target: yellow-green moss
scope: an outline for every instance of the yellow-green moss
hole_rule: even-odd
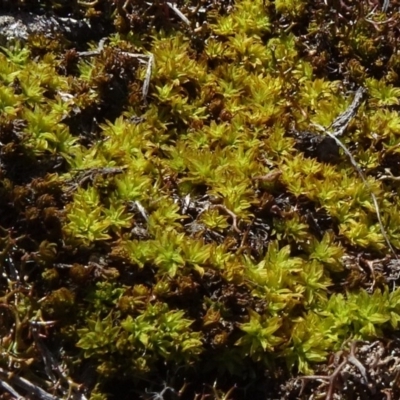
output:
[[[104,398],[110,384],[120,380],[137,381],[140,394],[147,393],[151,378],[160,383],[176,372],[175,391],[188,380],[188,394],[194,396],[202,385],[226,380],[222,389],[261,377],[260,370],[276,370],[279,383],[296,371],[308,375],[350,340],[371,340],[394,334],[400,320],[399,290],[392,287],[389,278],[343,261],[358,254],[365,267],[386,257],[395,261],[381,227],[396,250],[400,246],[397,172],[400,125],[397,110],[400,95],[399,62],[391,42],[384,53],[380,36],[368,24],[384,22],[376,11],[367,22],[362,6],[349,5],[355,24],[343,24],[333,18],[348,18],[346,13],[332,15],[324,2],[242,0],[230,7],[211,7],[189,14],[196,2],[179,2],[178,6],[194,21],[190,28],[162,2],[145,6],[131,0],[123,10],[103,1],[74,5],[81,14],[115,23],[116,30],[100,52],[92,55],[49,51],[32,57],[37,48],[30,44],[11,44],[0,53],[0,207],[6,210],[0,220],[1,303],[10,313],[4,325],[17,333],[0,332],[9,345],[0,360],[6,366],[16,348],[20,358],[29,359],[34,341],[28,334],[32,321],[50,321],[52,342],[65,349],[69,372],[77,383],[84,379],[78,366],[84,362],[95,372],[92,399]],[[369,94],[341,138],[366,176],[364,181],[344,153],[328,163],[312,150],[338,116],[352,104],[352,90],[361,84]],[[142,89],[149,73],[149,53],[155,58],[145,102]],[[370,62],[386,52],[388,65]],[[382,227],[371,195],[376,196],[382,218]],[[389,36],[398,31],[385,25]],[[221,391],[216,386],[204,396]],[[310,22],[303,20],[307,10]]]

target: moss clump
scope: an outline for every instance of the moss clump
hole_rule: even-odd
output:
[[[50,319],[57,319],[62,318],[66,316],[73,310],[74,304],[74,295],[68,288],[62,287],[48,295],[42,303],[41,309],[45,318]]]
[[[50,394],[96,399],[141,396],[236,398],[307,398],[313,391],[320,396],[324,389],[307,385],[303,393],[291,379],[316,373],[305,380],[329,377],[328,395],[340,390],[344,399],[359,396],[375,378],[375,366],[361,341],[382,343],[382,354],[400,350],[386,339],[396,337],[400,316],[397,251],[400,247],[399,214],[399,61],[395,43],[400,18],[391,5],[386,14],[365,3],[239,0],[235,3],[180,1],[175,3],[100,0],[92,2],[15,4],[22,11],[51,10],[56,18],[69,14],[90,20],[94,31],[103,23],[108,40],[98,42],[52,40],[36,33],[24,43],[9,42],[0,53],[0,306],[3,325],[0,335],[4,345],[0,365],[5,371],[19,359],[15,372]],[[351,114],[338,136],[352,158],[328,135],[347,114]],[[346,364],[353,384],[339,389],[334,382]],[[373,381],[376,393],[390,390],[394,398],[400,393],[384,379]],[[361,85],[368,90],[364,100],[353,108],[354,91]],[[19,379],[3,378],[23,393]],[[331,376],[331,355],[341,360]],[[395,372],[400,362],[394,355],[388,362]]]

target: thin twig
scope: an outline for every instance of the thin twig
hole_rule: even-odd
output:
[[[212,205],[211,208],[216,208],[220,209],[224,211],[229,215],[231,216],[232,220],[232,227],[237,233],[241,233],[241,232],[237,225],[237,216],[233,212],[223,205],[221,204],[214,204],[216,205]]]
[[[390,250],[393,254],[396,259],[399,260],[394,248],[391,243],[389,238],[383,225],[379,206],[375,195],[372,191],[372,189],[365,177],[361,169],[352,155],[345,145],[334,135],[328,132],[325,133],[335,140],[338,145],[342,148],[345,153],[349,158],[352,164],[358,173],[362,180],[365,185],[370,192],[371,197],[374,203],[375,211],[377,217],[381,232]]]
[[[364,95],[366,94],[366,88],[360,87],[356,92],[355,96],[351,105],[341,114],[337,117],[328,129],[333,130],[332,135],[336,137],[342,136],[347,128],[351,120],[356,114],[358,110],[362,103]]]
[[[383,180],[400,181],[400,176],[394,176],[390,170],[391,169],[385,169],[385,172],[389,175],[383,175],[378,178],[378,180]]]
[[[6,382],[1,380],[0,381],[0,387],[1,387],[13,395],[16,399],[21,400],[25,399],[24,398],[24,396],[20,395],[15,389]]]
[[[149,221],[149,217],[147,212],[145,208],[143,206],[139,201],[135,201],[133,202],[136,206],[136,207],[141,215],[145,220],[147,222]]]
[[[32,395],[36,396],[37,399],[42,400],[62,400],[60,397],[54,396],[48,393],[43,389],[24,378],[14,374],[14,376],[7,371],[0,367],[0,377],[5,380],[9,381],[12,384],[19,387],[24,390],[28,393]]]
[[[265,182],[271,182],[277,180],[282,174],[283,173],[279,170],[275,171],[272,171],[264,175],[260,176],[256,176],[251,179],[262,181]]]
[[[389,6],[390,0],[384,0],[383,6],[382,7],[382,11],[385,12],[387,11]]]
[[[154,62],[154,57],[152,53],[148,57],[145,79],[143,84],[142,95],[143,102],[147,105],[147,98],[150,82],[152,70]]]
[[[150,82],[152,70],[154,63],[154,55],[152,54],[147,55],[138,53],[134,53],[123,51],[119,53],[127,57],[136,58],[142,64],[146,64],[146,73],[143,85],[142,94],[142,99],[146,106],[147,104],[147,98]],[[99,41],[97,49],[91,51],[77,52],[78,57],[91,57],[100,55],[101,51],[103,51],[105,43],[108,39],[107,38],[103,38]],[[181,18],[184,17],[190,25],[190,21],[173,5],[167,3]]]
[[[31,332],[37,347],[42,357],[44,363],[45,369],[49,379],[55,384],[61,376],[63,378],[63,374],[58,364],[53,356],[44,344],[39,335],[38,330],[38,326],[35,321],[30,321],[31,327]],[[53,372],[56,372],[59,377],[57,378]]]
[[[350,352],[348,356],[347,357],[348,362],[354,365],[360,372],[366,384],[368,384],[369,383],[367,375],[366,369],[363,364],[359,361],[355,354],[356,350],[357,341],[353,341],[350,346]]]
[[[332,374],[328,376],[318,375],[314,375],[301,377],[302,380],[320,380],[325,381],[325,383],[329,384],[328,389],[325,400],[333,400],[334,388],[336,381],[336,380],[344,366],[347,364],[347,359],[344,359],[335,369]]]
[[[396,259],[399,260],[394,248],[391,243],[389,238],[383,225],[380,210],[377,199],[363,172],[347,147],[337,138],[343,135],[351,120],[356,114],[358,109],[362,103],[363,98],[366,92],[365,88],[360,87],[357,91],[352,103],[346,111],[339,115],[328,129],[333,129],[333,132],[330,132],[326,129],[322,127],[323,131],[336,142],[337,145],[342,148],[345,153],[349,158],[351,163],[354,167],[365,185],[370,192],[374,205],[376,214],[381,232],[388,247]]]
[[[167,3],[168,7],[175,12],[178,17],[186,24],[189,26],[191,26],[191,24],[187,17],[177,8],[175,4],[168,2]]]
[[[350,363],[356,367],[360,372],[367,385],[368,383],[368,379],[365,368],[361,362],[357,358],[355,354],[356,347],[357,341],[353,341],[350,346],[350,350],[349,354],[344,356],[344,358],[340,364],[336,367],[332,374],[327,376],[319,375],[314,375],[301,377],[302,381],[309,380],[320,380],[324,381],[329,385],[328,390],[326,394],[325,400],[333,400],[335,385],[337,379],[339,375],[342,371],[346,364]],[[338,353],[341,354],[342,352]]]
[[[104,48],[104,46],[106,42],[108,39],[107,37],[103,37],[98,43],[97,49],[90,51],[77,52],[77,55],[80,57],[90,57],[99,55],[100,53]]]

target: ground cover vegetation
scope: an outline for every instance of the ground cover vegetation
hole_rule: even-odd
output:
[[[0,341],[0,398],[87,399],[390,399],[399,398],[400,341],[400,266],[397,253],[400,246],[400,95],[399,2],[274,0],[108,1],[2,1],[1,9],[17,16],[26,13],[87,21],[93,30],[89,41],[85,35],[75,41],[58,32],[32,32],[25,41],[9,39],[0,51]]]

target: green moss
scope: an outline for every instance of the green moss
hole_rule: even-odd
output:
[[[126,7],[101,0],[92,4],[75,3],[73,11],[113,29],[110,40],[89,56],[33,36],[26,44],[11,44],[0,53],[0,264],[3,276],[0,286],[4,323],[0,338],[7,344],[1,361],[8,366],[15,350],[22,359],[35,358],[34,374],[47,376],[40,353],[32,356],[32,345],[43,349],[29,331],[40,325],[49,338],[42,341],[64,349],[68,379],[61,376],[58,395],[81,390],[69,382],[85,382],[85,367],[93,371],[92,398],[106,398],[111,386],[134,382],[135,395],[156,394],[161,384],[178,392],[184,384],[188,398],[228,394],[235,383],[240,391],[250,390],[269,374],[280,384],[294,374],[326,370],[329,357],[352,340],[376,340],[396,334],[400,320],[399,291],[393,285],[396,257],[388,247],[400,248],[398,170],[400,121],[396,109],[400,92],[399,63],[393,42],[382,43],[381,28],[388,37],[397,37],[397,17],[388,21],[366,5],[327,5],[323,2],[242,0],[227,8],[223,3],[197,7],[194,1],[176,3],[194,26],[188,27],[174,10],[162,3],[126,2]],[[369,94],[339,138],[351,153],[365,179],[335,143],[326,143],[326,131],[334,131],[338,116],[352,105],[352,90],[362,84]],[[63,4],[55,10],[62,14],[68,7]],[[87,48],[96,49],[98,45],[85,43]]]
[[[279,0],[275,2],[275,7],[277,12],[284,14],[288,14],[292,17],[301,17],[305,10],[306,6],[307,5],[305,1],[299,0]]]

